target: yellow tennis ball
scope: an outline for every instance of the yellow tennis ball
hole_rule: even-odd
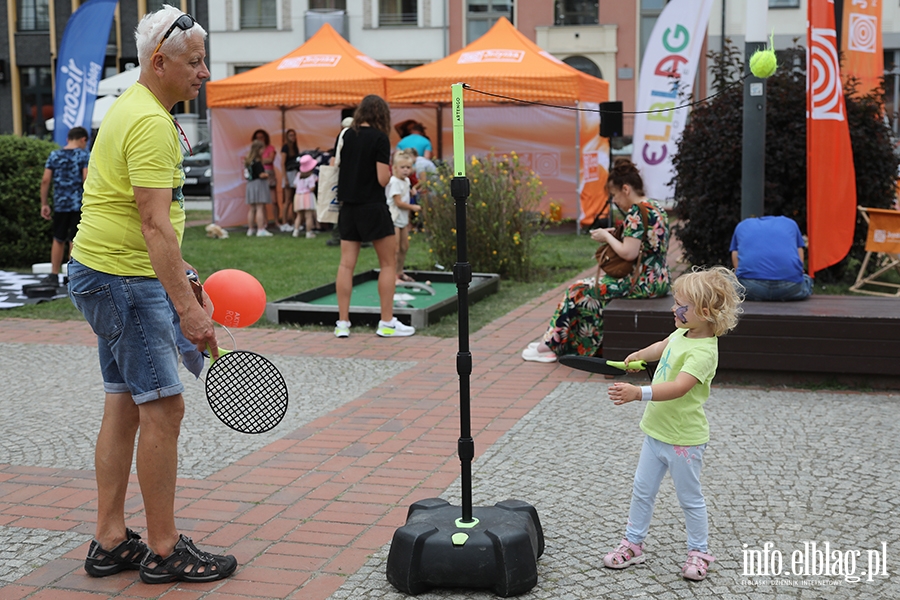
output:
[[[751,73],[756,77],[765,79],[773,75],[777,68],[777,61],[775,53],[772,48],[757,50],[751,57],[749,62]]]

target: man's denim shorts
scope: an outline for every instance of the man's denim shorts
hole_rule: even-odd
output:
[[[175,315],[174,309],[159,279],[144,277],[124,277],[98,272],[71,259],[68,265],[68,286],[69,296],[75,306],[83,314],[98,338],[99,360],[106,393],[130,393],[137,404],[180,394],[185,390],[178,373],[178,356],[173,319]]]

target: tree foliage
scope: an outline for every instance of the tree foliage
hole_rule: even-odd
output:
[[[721,53],[709,52],[715,97],[695,109],[681,139],[674,160],[675,209],[684,220],[672,229],[681,239],[686,259],[694,265],[730,264],[729,249],[731,237],[741,215],[743,65],[740,52],[729,42]],[[785,215],[795,220],[805,235],[806,227],[806,64],[804,47],[795,47],[779,53],[779,69],[767,80],[766,111],[766,139],[764,212],[768,215]],[[898,161],[889,127],[883,117],[883,88],[864,95],[857,93],[856,82],[850,81],[844,90],[856,173],[857,201],[861,206],[887,208],[893,201]],[[817,275],[832,281],[856,273],[848,273],[848,264],[861,260],[867,229],[861,218],[857,218],[854,242],[849,255],[840,263]]]
[[[40,184],[48,155],[58,147],[54,143],[30,138],[11,135],[0,135],[0,267],[13,268],[24,268],[34,263],[48,261],[52,234],[50,222],[40,217]]]

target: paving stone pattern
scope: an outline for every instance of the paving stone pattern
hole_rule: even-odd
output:
[[[0,414],[0,464],[94,470],[93,450],[103,411],[103,393],[96,348],[73,346],[41,346],[25,344],[0,344],[0,356],[8,357],[0,362],[0,381],[13,381],[20,394],[5,396]],[[235,432],[220,422],[211,411],[206,399],[202,378],[198,380],[181,368],[186,408],[180,439],[178,472],[180,477],[202,479],[307,423],[341,406],[413,365],[409,362],[362,360],[349,361],[330,358],[286,356],[270,356],[272,361],[284,376],[289,392],[289,408],[282,423],[269,432],[252,436]],[[49,370],[39,365],[54,365]]]
[[[403,599],[385,580],[385,564],[390,537],[403,523],[410,503],[439,495],[459,505],[457,442],[459,431],[456,341],[424,336],[385,340],[362,328],[349,340],[335,341],[331,333],[257,328],[241,331],[241,346],[271,358],[285,373],[292,395],[290,417],[268,439],[234,434],[210,414],[200,385],[190,380],[176,504],[176,525],[206,549],[234,553],[241,566],[231,579],[213,583],[146,586],[131,571],[98,580],[86,576],[82,567],[97,510],[92,455],[102,396],[92,333],[84,323],[13,319],[0,319],[0,549],[0,600],[146,598],[224,600],[287,598],[294,600]],[[616,407],[605,399],[605,379],[552,364],[523,363],[520,349],[539,336],[564,289],[561,285],[472,334],[472,429],[475,439],[474,504],[481,507],[513,496],[536,506],[545,530],[546,549],[538,564],[539,582],[524,600],[635,597],[656,599],[900,598],[900,526],[896,464],[900,394],[715,387],[707,408],[713,432],[702,479],[710,512],[711,550],[718,558],[707,581],[689,584],[679,576],[686,553],[683,518],[670,481],[664,480],[647,544],[648,563],[619,572],[602,568],[602,557],[622,537],[641,440],[639,403]],[[860,552],[853,569],[864,581],[851,583],[842,575],[793,575],[791,559],[807,542],[829,547],[846,564]],[[763,554],[783,556],[784,575],[746,574],[746,556]],[[126,503],[126,523],[144,534],[145,520],[136,477],[131,476]],[[867,552],[886,548],[886,574],[867,579]],[[437,590],[419,598],[494,598],[488,591]]]
[[[900,398],[894,396],[715,388],[707,405],[712,438],[704,458],[702,481],[710,515],[710,550],[717,558],[705,583],[686,582],[679,574],[687,552],[683,516],[668,475],[661,487],[646,547],[647,563],[620,571],[603,568],[602,558],[624,534],[633,477],[643,436],[638,426],[643,407],[637,403],[616,407],[605,398],[606,383],[562,383],[473,464],[473,506],[487,506],[512,497],[536,506],[545,532],[545,551],[538,564],[539,582],[523,599],[601,598],[625,595],[658,599],[703,598],[899,598],[900,478],[889,462],[896,451]],[[842,577],[793,576],[789,556],[806,542],[829,543],[832,552],[862,551],[854,571],[863,581],[851,584]],[[385,578],[388,544],[331,597],[336,600],[371,598],[398,600],[407,597],[393,589]],[[744,575],[744,550],[763,550],[766,541],[783,554],[783,576]],[[882,551],[882,541],[888,544],[888,575],[866,580],[868,550]],[[435,590],[417,598],[490,598],[485,591]],[[460,505],[459,479],[442,497],[455,505]]]
[[[80,346],[0,344],[0,381],[10,382],[19,393],[4,393],[0,415],[0,463],[21,466],[94,470],[94,446],[102,415],[103,395],[96,348]],[[233,431],[218,421],[209,408],[202,383],[185,370],[181,369],[186,407],[179,447],[179,477],[202,479],[212,474],[342,405],[414,364],[407,362],[284,356],[272,356],[271,360],[283,374],[289,390],[289,409],[282,423],[270,432],[257,435],[246,435]],[[91,539],[91,535],[34,528],[0,527],[0,582],[12,582]]]

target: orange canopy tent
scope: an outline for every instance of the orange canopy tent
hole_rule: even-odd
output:
[[[501,17],[482,37],[448,57],[398,74],[386,80],[387,99],[391,105],[425,103],[450,104],[452,84],[463,82],[470,87],[464,92],[467,154],[506,153],[514,150],[540,177],[548,193],[547,204],[551,199],[561,204],[564,218],[579,218],[585,226],[606,209],[605,186],[609,160],[608,141],[599,137],[599,103],[608,100],[608,83],[570,67],[529,40],[506,19]],[[449,120],[438,119],[441,137],[438,144],[446,160],[450,158],[452,130]],[[554,105],[544,106],[523,103],[516,100]]]
[[[221,80],[210,82],[206,85],[207,104],[210,108],[223,107],[280,107],[289,108],[304,105],[355,105],[365,96],[371,94],[385,96],[385,81],[398,72],[361,53],[337,33],[331,25],[326,23],[304,44],[286,56],[252,70]]]
[[[401,73],[387,81],[387,100],[392,103],[451,102],[450,85],[463,81],[475,89],[516,98],[521,100],[571,104],[578,101],[596,103],[608,101],[608,82],[583,73],[564,63],[532,42],[520,32],[505,18],[500,18],[488,32],[464,48],[445,58]],[[509,100],[489,96],[468,94],[466,99],[471,102],[508,102]]]
[[[248,151],[253,132],[258,129],[266,130],[276,151],[283,145],[282,132],[295,129],[299,149],[331,148],[340,129],[342,109],[355,106],[368,94],[386,95],[385,81],[396,75],[396,71],[363,54],[344,39],[330,25],[326,24],[304,44],[289,54],[255,69],[206,84],[207,104],[210,108],[210,125],[212,141],[213,204],[215,222],[224,227],[246,224],[245,186],[242,158]],[[395,121],[411,118],[428,122],[432,108],[408,107],[392,111]],[[278,178],[277,193],[281,195],[281,185],[284,172],[283,160],[280,155],[275,162]]]

